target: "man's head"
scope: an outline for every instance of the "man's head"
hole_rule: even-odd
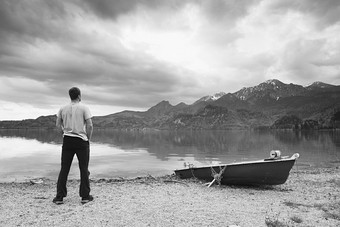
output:
[[[80,89],[76,87],[72,87],[69,91],[69,95],[72,101],[75,100],[79,99],[80,102],[81,98],[81,94]]]

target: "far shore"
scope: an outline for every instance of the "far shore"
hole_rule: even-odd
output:
[[[64,205],[56,205],[52,203],[55,192],[56,181],[47,179],[32,179],[25,182],[16,182],[0,183],[0,197],[1,201],[0,223],[4,226],[340,226],[340,171],[339,167],[302,170],[293,169],[286,183],[281,185],[256,187],[214,185],[209,188],[202,182],[194,179],[186,180],[179,179],[173,175],[158,177],[149,176],[133,178],[97,179],[91,179],[92,194],[96,200],[82,206],[78,195],[79,185],[79,180],[68,180],[68,195],[64,200]]]

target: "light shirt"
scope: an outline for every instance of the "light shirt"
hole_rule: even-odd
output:
[[[84,141],[88,141],[88,139],[86,131],[86,120],[92,118],[92,116],[88,107],[78,102],[71,102],[71,103],[65,106],[60,109],[57,115],[57,117],[62,119],[62,121],[61,121],[64,134],[62,135],[67,136],[78,137],[84,140]]]

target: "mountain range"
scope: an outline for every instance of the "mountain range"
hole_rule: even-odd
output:
[[[206,129],[211,130],[236,129],[281,128],[311,129],[328,128],[338,128],[340,120],[340,86],[333,85],[320,82],[315,82],[308,86],[303,86],[295,84],[286,84],[273,78],[253,87],[245,87],[234,93],[228,93],[220,92],[213,95],[204,96],[191,104],[180,103],[174,106],[167,101],[163,101],[143,112],[137,111],[125,111],[104,116],[97,116],[93,118],[94,126],[106,128],[139,130],[144,129],[171,129],[179,130],[181,129],[202,130]],[[36,119],[25,120],[21,121],[0,121],[0,128],[54,127],[55,115],[49,116],[42,116]]]

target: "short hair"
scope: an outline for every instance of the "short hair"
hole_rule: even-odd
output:
[[[69,95],[71,99],[71,100],[75,100],[77,99],[79,95],[81,95],[80,89],[76,87],[72,87],[72,89],[71,87],[69,91]]]

